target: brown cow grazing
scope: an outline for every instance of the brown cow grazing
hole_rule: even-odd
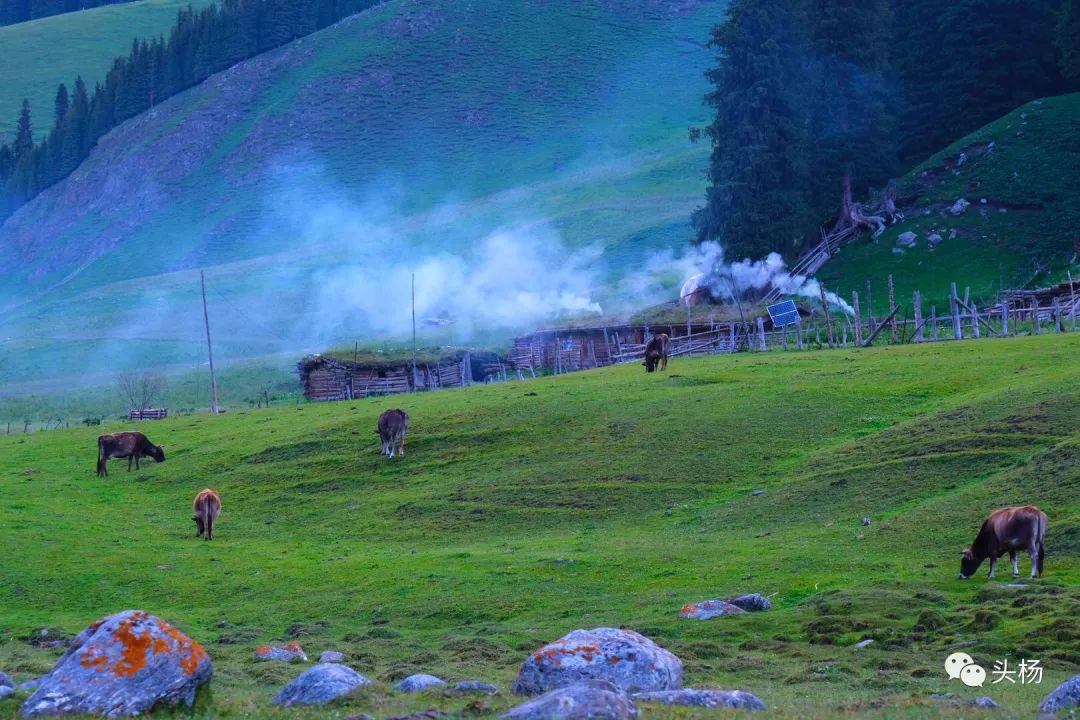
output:
[[[98,439],[98,450],[97,473],[99,477],[107,476],[107,460],[114,458],[128,458],[128,472],[134,459],[136,469],[140,469],[139,459],[143,457],[151,457],[157,462],[165,462],[163,446],[155,446],[142,432],[121,432],[112,434],[101,435]]]
[[[197,537],[205,535],[207,541],[212,540],[214,523],[221,510],[221,501],[218,493],[211,489],[207,488],[197,494],[193,503],[193,519],[197,526]]]
[[[971,547],[962,552],[960,579],[969,579],[987,557],[991,559],[989,578],[993,578],[998,557],[1008,552],[1012,563],[1014,577],[1019,577],[1017,550],[1027,550],[1032,560],[1031,578],[1035,578],[1042,573],[1045,553],[1044,538],[1047,525],[1047,514],[1032,506],[1005,508],[992,513],[984,522]]]
[[[646,345],[644,360],[643,364],[648,372],[652,372],[657,369],[658,362],[660,371],[666,370],[668,360],[669,342],[669,335],[661,333],[653,336]]]
[[[396,449],[403,458],[406,435],[409,421],[407,413],[400,409],[391,409],[383,412],[380,416],[378,422],[378,431],[382,444],[382,454],[393,459]]]

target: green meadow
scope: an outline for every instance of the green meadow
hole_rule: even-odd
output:
[[[769,704],[769,717],[973,717],[968,700],[988,694],[1002,706],[994,717],[1027,718],[1056,684],[1080,672],[1080,389],[1080,335],[1068,334],[862,350],[674,359],[667,372],[647,375],[636,365],[502,384],[407,396],[181,417],[139,426],[166,449],[167,461],[130,471],[114,460],[107,479],[94,476],[95,436],[128,424],[1,437],[0,667],[21,682],[49,670],[63,649],[32,646],[41,629],[68,637],[105,614],[136,607],[163,616],[206,645],[216,674],[193,711],[176,711],[175,717],[344,717],[366,711],[380,717],[434,706],[456,717],[492,717],[517,701],[508,690],[527,653],[578,627],[621,626],[641,631],[683,658],[687,686],[746,689]],[[997,580],[958,580],[958,556],[988,512],[1004,505],[1034,503],[1050,515],[1045,576],[1012,588],[1006,561]],[[271,711],[269,701],[302,667],[253,661],[255,646],[296,639],[312,657],[334,648],[376,684],[326,710]],[[1041,685],[1000,684],[972,690],[945,676],[943,659],[960,646],[988,669],[998,660],[1038,659],[1045,669]],[[396,695],[389,685],[412,672],[495,681],[504,691],[491,699]],[[773,610],[703,622],[678,619],[683,603],[758,591],[772,598]],[[373,428],[381,409],[405,407],[413,419],[405,458],[381,458]],[[206,485],[221,491],[224,507],[213,543],[195,539],[190,499]],[[648,708],[648,717],[734,717],[731,712]],[[0,717],[15,717],[22,696],[0,701]]]

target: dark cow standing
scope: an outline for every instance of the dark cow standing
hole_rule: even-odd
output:
[[[140,469],[139,459],[143,457],[151,457],[157,462],[165,462],[163,447],[154,445],[142,432],[121,432],[112,434],[102,435],[98,438],[98,452],[97,473],[99,477],[107,476],[107,460],[114,458],[127,458],[129,472],[134,459],[136,469]]]
[[[660,371],[666,370],[668,360],[669,340],[669,335],[661,333],[653,336],[646,345],[644,360],[643,364],[648,372],[652,372],[657,369],[658,362]]]
[[[992,513],[985,521],[971,546],[962,552],[960,579],[969,579],[987,557],[992,561],[988,578],[993,578],[998,557],[1008,552],[1012,563],[1014,578],[1019,576],[1017,550],[1027,550],[1032,560],[1031,578],[1042,574],[1045,553],[1044,538],[1048,520],[1045,513],[1033,506],[1005,508]]]
[[[407,413],[400,409],[391,409],[383,412],[378,419],[378,430],[382,444],[382,454],[394,458],[396,449],[403,458],[404,449],[409,419]]]
[[[213,533],[214,523],[221,510],[221,501],[218,493],[208,488],[198,493],[193,503],[193,519],[197,527],[197,537],[205,535],[206,541],[213,540]]]

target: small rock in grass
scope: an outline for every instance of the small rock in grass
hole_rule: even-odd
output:
[[[955,216],[959,216],[965,212],[971,203],[963,198],[958,198],[949,209],[950,213]]]
[[[748,612],[754,612],[765,611],[771,609],[772,605],[770,600],[759,593],[751,593],[729,598],[727,602]]]
[[[346,717],[345,720],[374,720],[373,716],[364,712],[359,714]]]
[[[34,692],[42,683],[46,676],[42,676],[19,684],[17,687],[18,690],[26,692]]]
[[[281,647],[277,647],[266,645],[258,647],[255,651],[255,659],[267,661],[274,660],[288,662],[298,661],[307,662],[308,659],[300,644],[294,641],[288,643]]]
[[[998,707],[998,705],[992,698],[985,696],[974,699],[971,703],[974,706],[983,709],[994,709]]]
[[[340,663],[345,659],[345,655],[338,651],[328,650],[322,652],[319,658],[319,663]]]
[[[7,687],[14,688],[16,684],[8,675],[1,671],[0,672],[0,687]]]
[[[759,496],[766,493],[764,492],[767,492],[763,489],[759,489],[757,490],[753,490],[751,494],[753,496]]]
[[[15,693],[15,689],[9,686],[0,685],[0,700],[1,700]]]
[[[554,689],[513,708],[500,716],[504,720],[560,720],[564,719],[617,720],[630,720],[638,716],[638,711],[632,699],[621,688],[605,680],[589,680]]]
[[[387,720],[435,720],[444,717],[448,714],[435,708],[430,708],[425,711],[388,717]]]
[[[860,649],[865,648],[874,643],[874,639],[868,638],[863,640],[862,640],[853,646]]]
[[[290,683],[274,698],[273,704],[287,707],[306,704],[325,704],[357,688],[372,682],[348,666],[331,663],[321,663],[309,668]]]
[[[750,692],[685,688],[680,690],[676,690],[634,694],[632,699],[642,702],[676,706],[689,706],[696,707],[741,709],[745,710],[762,711],[766,710],[766,704]]]
[[[453,692],[460,694],[469,693],[479,693],[493,695],[498,693],[498,687],[492,684],[476,680],[466,680],[458,683],[453,687]]]
[[[424,691],[434,687],[446,685],[445,681],[439,678],[428,674],[415,674],[407,677],[394,686],[394,691],[409,693],[416,693]]]
[[[1080,675],[1077,675],[1058,686],[1043,702],[1039,707],[1040,712],[1056,713],[1068,709],[1080,706]]]
[[[698,603],[687,603],[680,611],[679,617],[683,619],[691,619],[706,620],[745,612],[742,608],[722,600],[709,600]]]

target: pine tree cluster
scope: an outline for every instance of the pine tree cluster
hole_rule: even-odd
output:
[[[57,91],[50,132],[39,144],[33,141],[31,108],[26,100],[21,104],[15,142],[0,146],[0,223],[36,194],[67,176],[85,159],[100,137],[117,125],[238,62],[311,33],[375,4],[379,0],[225,0],[200,10],[182,8],[168,39],[135,40],[127,57],[118,57],[104,79],[90,92],[81,78],[75,79],[72,92],[62,83]]]
[[[790,256],[817,238],[819,222],[838,211],[843,177],[848,172],[858,193],[885,181],[967,133],[1033,98],[1075,90],[1080,79],[1079,0],[732,0],[726,20],[714,29],[711,45],[719,50],[717,65],[707,73],[712,88],[705,101],[717,110],[713,122],[701,131],[712,143],[705,204],[694,213],[693,223],[700,241],[720,239],[731,255],[758,258],[774,250]]]

